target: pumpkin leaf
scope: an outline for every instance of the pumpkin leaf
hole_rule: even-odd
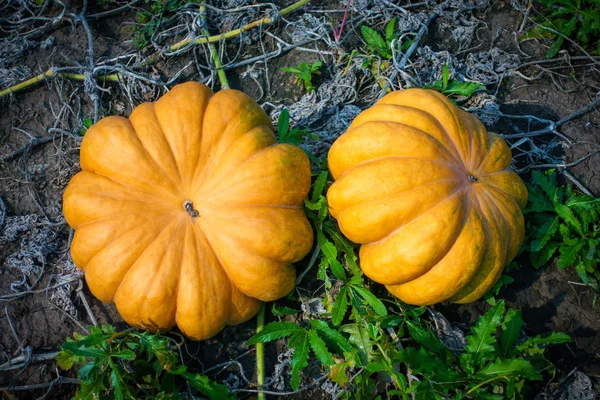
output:
[[[288,322],[271,322],[264,327],[262,331],[256,334],[249,339],[246,343],[248,346],[260,343],[270,342],[271,341],[286,337],[299,332],[305,332],[305,330],[297,324]]]
[[[372,293],[368,290],[362,287],[352,285],[351,288],[354,291],[369,304],[378,315],[383,316],[387,316],[387,310],[384,304]]]
[[[302,335],[300,339],[296,345],[295,344],[294,353],[291,360],[291,379],[290,384],[293,390],[296,391],[299,389],[300,383],[300,372],[308,365],[309,353],[309,342],[308,335]]]

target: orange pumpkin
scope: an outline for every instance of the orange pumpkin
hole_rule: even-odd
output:
[[[458,303],[465,303],[477,300],[497,281],[505,265],[516,256],[525,236],[522,209],[527,203],[527,190],[519,176],[510,169],[511,151],[499,135],[487,131],[477,118],[459,109],[438,92],[420,89],[409,89],[388,94],[369,109],[358,115],[349,128],[333,145],[329,153],[329,169],[336,180],[327,193],[331,215],[337,219],[341,230],[350,240],[362,244],[360,251],[361,268],[368,277],[385,285],[392,294],[409,304],[430,305],[446,300]]]
[[[199,340],[217,334],[224,326],[242,323],[256,314],[262,301],[275,300],[289,293],[294,286],[295,270],[292,263],[304,257],[312,246],[313,232],[303,210],[303,201],[310,188],[310,162],[301,148],[286,144],[277,144],[269,118],[253,100],[239,91],[225,90],[215,94],[204,84],[190,82],[177,86],[157,101],[138,106],[129,117],[105,117],[87,131],[81,146],[81,171],[72,178],[64,193],[64,213],[68,224],[76,230],[70,250],[74,261],[83,270],[91,292],[103,302],[114,302],[125,321],[137,327],[153,330],[165,330],[177,325],[186,336]]]

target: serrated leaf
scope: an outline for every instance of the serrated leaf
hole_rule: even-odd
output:
[[[290,383],[291,386],[294,391],[298,391],[300,384],[300,374],[303,369],[308,365],[309,353],[309,345],[308,336],[304,335],[302,340],[296,345],[291,361],[291,375],[292,375]]]
[[[256,334],[249,339],[246,343],[246,345],[253,345],[259,343],[263,343],[275,340],[286,337],[298,332],[304,332],[304,329],[298,325],[294,323],[286,322],[271,322],[264,327],[262,331]]]
[[[121,386],[120,380],[118,378],[116,370],[112,370],[110,374],[110,378],[111,386],[113,391],[113,395],[115,400],[122,400],[124,399],[123,392]]]
[[[207,377],[202,375],[197,374],[193,374],[189,372],[185,372],[180,374],[190,385],[196,389],[205,396],[212,400],[235,400],[235,397],[230,395],[227,387],[221,384],[215,382],[211,380]]]
[[[536,239],[532,241],[530,247],[532,252],[536,252],[540,251],[553,236],[557,232],[559,225],[560,221],[558,216],[547,221],[536,230]]]
[[[572,339],[570,336],[564,333],[560,332],[554,332],[549,335],[545,337],[538,335],[532,338],[528,338],[523,344],[517,346],[517,350],[521,352],[529,349],[535,347],[552,344],[560,344],[568,342]]]
[[[572,266],[575,262],[580,251],[585,243],[584,241],[578,241],[577,243],[573,244],[568,243],[564,243],[559,247],[560,257],[558,261],[558,268],[563,269]]]
[[[349,288],[346,286],[342,286],[336,295],[336,297],[332,309],[332,321],[334,325],[339,325],[342,321],[346,313],[349,304],[347,292]]]
[[[516,376],[531,380],[539,380],[542,378],[540,373],[536,369],[529,361],[521,358],[514,358],[506,360],[502,360],[499,358],[482,368],[477,374],[482,380],[485,380],[496,377],[505,377]]]
[[[539,268],[545,265],[552,257],[558,248],[561,244],[560,242],[550,241],[543,247],[541,251],[535,252],[530,252],[530,260],[532,263],[532,267]]]
[[[88,347],[80,345],[78,342],[65,342],[61,347],[62,350],[68,351],[74,355],[78,356],[87,357],[91,357],[103,359],[107,357],[108,353],[104,350],[93,347]]]
[[[273,304],[271,311],[274,316],[279,316],[294,315],[296,314],[300,311],[289,307],[285,306],[281,306],[279,307],[275,304]]]
[[[573,211],[568,206],[561,204],[555,204],[555,210],[558,215],[576,231],[579,235],[583,236],[583,231],[580,223],[573,213]]]
[[[69,352],[63,350],[57,355],[56,360],[58,366],[64,370],[68,370],[73,367],[74,364],[78,361],[76,357]]]
[[[422,326],[411,321],[406,321],[406,325],[408,328],[411,337],[419,343],[438,355],[442,355],[446,352],[446,348],[434,334],[432,331]]]
[[[110,353],[111,357],[119,358],[127,360],[132,360],[136,358],[136,354],[133,351],[129,350],[119,350],[121,351],[117,351]]]
[[[522,314],[521,311],[513,309],[509,309],[506,314],[504,320],[502,324],[502,335],[500,340],[503,354],[507,356],[512,353],[513,347],[520,335],[521,330],[523,326]]]
[[[310,322],[312,327],[317,330],[328,346],[331,349],[341,355],[347,352],[352,352],[352,347],[348,341],[341,333],[336,330],[329,327],[325,321],[317,320],[311,320]]]
[[[374,344],[372,343],[366,330],[361,324],[354,323],[342,326],[341,330],[349,334],[349,342],[354,345],[354,347],[360,350],[360,358],[361,362],[365,364],[371,359],[372,355],[372,348]]]
[[[326,185],[328,175],[328,171],[326,170],[320,172],[315,182],[312,194],[311,200],[314,204],[318,201],[320,196],[323,195],[323,191]]]
[[[472,328],[472,334],[467,337],[467,342],[466,351],[472,356],[472,360],[476,366],[488,353],[492,353],[496,351],[495,343],[496,344],[495,334],[501,323],[505,308],[505,304],[503,300],[501,300],[482,316],[479,319],[475,327]]]
[[[389,52],[385,41],[379,33],[372,28],[368,26],[361,26],[361,33],[365,41],[371,48],[379,53],[383,57],[389,57]]]
[[[362,287],[353,285],[351,288],[370,305],[377,314],[381,316],[387,316],[387,310],[384,304],[372,293],[368,290]]]
[[[310,330],[308,334],[309,343],[314,353],[323,365],[330,366],[334,364],[334,360],[332,355],[327,348],[325,343],[319,336],[316,330]]]
[[[389,48],[389,45],[390,47],[392,41],[398,38],[397,34],[396,33],[396,23],[397,19],[398,18],[394,17],[387,23],[385,34],[386,34],[386,38],[385,40]]]
[[[445,95],[455,94],[468,97],[472,96],[476,91],[483,90],[483,91],[487,90],[486,86],[482,84],[474,82],[460,82],[455,80],[451,80],[449,84],[443,91]]]

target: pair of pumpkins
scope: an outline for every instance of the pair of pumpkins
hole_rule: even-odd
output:
[[[107,116],[89,129],[81,145],[81,171],[72,178],[64,193],[64,213],[68,224],[76,230],[70,250],[75,264],[84,270],[90,291],[103,302],[114,302],[125,321],[139,328],[162,331],[177,325],[186,336],[197,340],[211,337],[227,325],[242,323],[256,314],[262,301],[271,301],[287,295],[294,286],[295,270],[292,264],[307,255],[313,244],[313,232],[302,208],[311,185],[310,162],[302,150],[289,144],[277,144],[269,118],[253,100],[239,91],[225,90],[215,94],[201,83],[190,82],[178,85],[154,103],[138,105],[129,118]],[[391,93],[357,117],[346,133],[335,142],[329,154],[329,167],[335,180],[327,195],[332,216],[338,220],[341,231],[351,240],[362,245],[360,253],[361,266],[368,277],[387,286],[394,295],[411,304],[431,304],[449,299],[458,303],[476,300],[493,285],[505,264],[514,257],[523,239],[523,220],[521,209],[526,203],[526,189],[517,175],[508,169],[512,157],[502,138],[487,132],[477,119],[453,106],[444,96],[432,91],[412,89]]]

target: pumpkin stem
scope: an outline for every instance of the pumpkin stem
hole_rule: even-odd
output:
[[[479,180],[478,178],[470,174],[468,176],[468,180],[471,182],[478,182]]]
[[[198,211],[194,209],[192,201],[189,200],[185,200],[183,206],[185,210],[191,217],[196,218],[200,215]]]

